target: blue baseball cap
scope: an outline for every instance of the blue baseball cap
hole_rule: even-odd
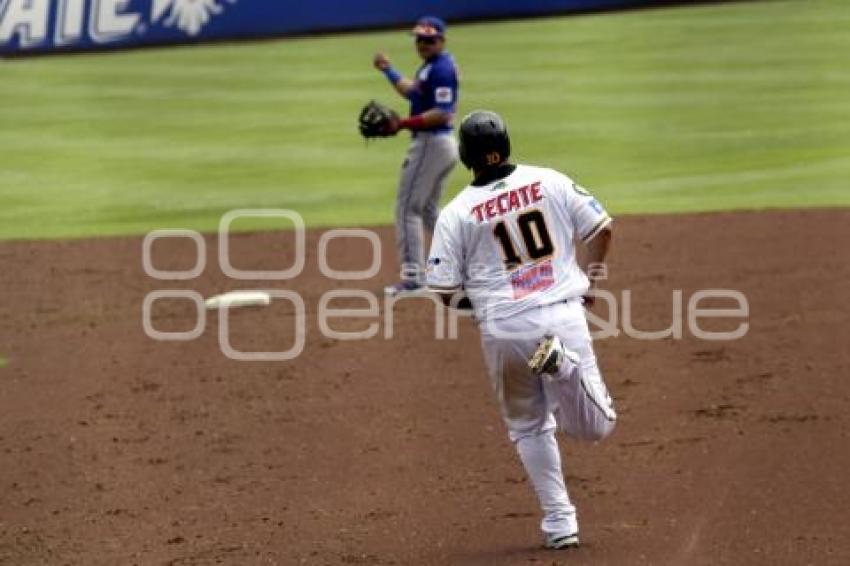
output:
[[[446,25],[442,19],[434,16],[426,16],[419,19],[412,31],[412,34],[418,37],[442,37],[445,35]]]

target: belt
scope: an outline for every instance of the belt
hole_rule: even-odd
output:
[[[412,138],[416,138],[420,135],[426,136],[425,135],[433,136],[444,135],[450,135],[453,133],[452,130],[446,131],[419,130],[418,130],[412,132]]]

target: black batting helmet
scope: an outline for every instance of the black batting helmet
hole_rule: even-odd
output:
[[[459,128],[459,147],[460,159],[468,169],[481,170],[505,163],[510,155],[511,148],[509,135],[505,124],[502,118],[494,112],[485,110],[480,110],[468,114],[462,121]]]

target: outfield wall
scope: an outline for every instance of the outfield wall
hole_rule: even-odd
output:
[[[0,54],[9,55],[66,50],[86,50],[289,35],[407,25],[423,14],[437,15],[450,21],[527,16],[576,11],[597,10],[656,4],[659,0],[414,0],[320,0],[291,2],[280,0],[0,0]]]

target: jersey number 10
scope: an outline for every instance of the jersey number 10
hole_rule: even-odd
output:
[[[518,216],[516,222],[522,237],[527,258],[533,261],[552,255],[555,250],[542,211],[538,210],[533,210]],[[493,229],[494,236],[498,239],[501,245],[506,269],[512,269],[524,263],[513,244],[506,221],[500,221]]]

